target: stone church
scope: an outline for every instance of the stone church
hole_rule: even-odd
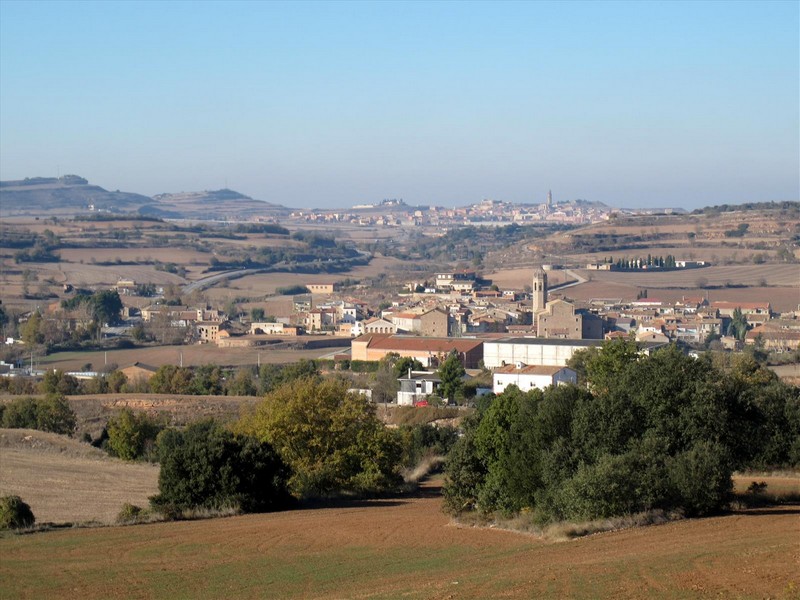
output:
[[[603,324],[601,318],[583,309],[576,309],[575,304],[559,299],[548,301],[547,273],[541,268],[534,270],[532,287],[533,303],[533,317],[538,337],[554,339],[603,339]]]

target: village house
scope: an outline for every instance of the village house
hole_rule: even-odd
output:
[[[337,317],[337,311],[333,308],[316,308],[304,313],[300,313],[298,317],[299,322],[305,327],[306,332],[316,332],[328,330],[332,330],[338,322]]]
[[[769,318],[772,313],[771,304],[768,302],[741,302],[719,301],[710,302],[710,307],[716,310],[720,316],[729,317],[733,317],[734,311],[738,308],[747,319],[752,323],[751,319],[757,315]]]
[[[139,362],[134,362],[133,364],[120,370],[120,372],[124,374],[128,382],[133,384],[134,383],[142,381],[149,381],[158,369],[155,367]]]
[[[397,405],[404,406],[416,405],[425,402],[430,395],[438,393],[441,380],[435,372],[425,371],[413,371],[409,370],[410,372],[404,376],[399,378],[400,389],[397,393]]]
[[[478,368],[479,364],[483,357],[483,340],[464,338],[430,338],[413,336],[370,334],[366,334],[352,340],[351,347],[351,356],[352,360],[378,361],[389,353],[395,353],[402,357],[408,357],[417,359],[425,366],[436,366],[445,359],[451,351],[455,350],[465,368]]]
[[[543,390],[551,385],[572,384],[577,384],[577,372],[567,367],[551,366],[529,365],[518,362],[512,365],[508,365],[495,369],[493,373],[493,393],[502,394],[509,385],[514,385],[524,392],[537,388]]]
[[[435,284],[437,290],[452,291],[464,293],[471,293],[474,289],[476,285],[476,275],[474,271],[460,271],[456,272],[435,273]]]
[[[397,328],[395,324],[387,319],[379,318],[373,318],[364,322],[363,327],[365,334],[392,334],[397,332]]]
[[[120,295],[130,295],[134,293],[137,285],[135,281],[131,279],[119,279],[115,285],[111,289],[116,291]]]
[[[222,322],[224,319],[218,310],[183,306],[178,306],[159,304],[155,304],[141,309],[141,315],[144,322],[149,322],[160,316],[169,318],[173,326],[186,326],[198,321],[207,321]]]
[[[295,336],[299,334],[300,330],[298,327],[285,324],[281,322],[254,322],[250,324],[249,335],[274,335]]]
[[[745,344],[752,345],[759,343],[763,344],[763,349],[767,351],[784,352],[788,352],[796,350],[800,347],[800,329],[783,328],[773,327],[766,324],[754,328],[747,332],[745,339]]]
[[[217,342],[220,330],[220,323],[211,321],[200,321],[195,323],[195,328],[198,337],[198,341],[201,343]]]
[[[313,294],[318,295],[329,295],[335,293],[335,284],[331,283],[308,283],[304,286]]]

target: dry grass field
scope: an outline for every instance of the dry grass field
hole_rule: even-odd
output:
[[[93,259],[97,261],[113,261],[118,258],[123,261],[152,261],[171,262],[177,264],[187,264],[198,263],[207,267],[212,254],[184,248],[147,247],[122,247],[118,248],[87,249],[83,248],[66,248],[59,251],[62,261],[74,263],[91,263]]]
[[[262,273],[231,280],[225,287],[212,288],[206,291],[206,295],[213,301],[224,301],[237,296],[262,296],[275,294],[278,287],[286,287],[311,283],[334,283],[347,278],[359,280],[372,278],[384,273],[390,274],[406,268],[406,263],[398,259],[385,257],[377,257],[372,259],[368,265],[359,266],[343,273],[326,274],[278,273]]]
[[[484,273],[484,277],[489,279],[501,289],[510,289],[519,291],[523,290],[525,286],[531,286],[534,268],[528,267],[526,268],[510,268],[497,270],[490,272]],[[573,280],[564,270],[554,270],[547,273],[548,279],[548,285],[552,287]]]
[[[695,288],[658,288],[646,286],[640,286],[609,282],[590,281],[564,290],[564,294],[573,300],[588,301],[594,298],[620,298],[624,300],[632,300],[636,298],[639,291],[647,288],[649,297],[666,301],[678,300],[685,296],[706,296],[706,290]],[[774,287],[762,288],[753,287],[749,288],[725,288],[708,290],[708,297],[710,301],[754,302],[761,301],[769,301],[774,311],[785,312],[796,310],[800,302],[800,289],[789,287]]]
[[[434,481],[414,495],[321,508],[211,520],[61,531],[19,536],[7,535],[0,540],[0,597],[33,598],[433,598],[437,599],[548,598],[682,599],[687,598],[797,598],[800,581],[798,546],[800,506],[754,509],[711,518],[671,522],[663,525],[598,534],[568,542],[549,542],[527,535],[492,529],[457,526],[442,513],[439,492]]]
[[[774,311],[785,312],[796,310],[800,302],[800,265],[741,265],[737,266],[719,266],[681,271],[649,272],[579,271],[588,281],[564,291],[571,299],[587,301],[593,298],[620,298],[630,300],[635,299],[641,290],[648,289],[648,297],[669,301],[679,300],[684,296],[705,296],[707,291],[709,301],[719,300],[745,302],[769,301]],[[730,285],[747,287],[725,287]],[[767,287],[761,287],[766,281]],[[715,289],[706,289],[713,285]]]
[[[800,249],[788,242],[797,233],[800,223],[794,211],[758,210],[743,212],[728,212],[711,215],[687,215],[622,217],[555,234],[544,240],[531,245],[531,249],[548,255],[547,262],[572,261],[579,263],[597,262],[612,256],[616,259],[645,256],[649,253],[666,256],[670,253],[679,259],[704,260],[717,264],[753,264],[758,256],[768,261],[775,261],[782,246],[794,252],[796,258],[800,258]],[[725,235],[736,228],[747,223],[747,233],[741,237]],[[593,250],[602,246],[603,250]]]
[[[699,279],[705,281],[707,285],[719,286],[728,284],[750,286],[772,285],[781,286],[797,286],[800,290],[800,265],[790,264],[766,264],[758,265],[712,266],[703,268],[666,271],[662,272],[654,271],[629,272],[617,271],[581,271],[586,276],[590,275],[594,281],[621,283],[646,287],[702,287],[696,285]]]
[[[156,270],[154,265],[99,265],[86,263],[62,261],[58,263],[28,263],[0,269],[0,283],[3,289],[4,299],[22,295],[22,271],[28,271],[34,274],[35,280],[28,285],[35,292],[44,286],[49,292],[64,296],[61,289],[62,284],[69,283],[77,287],[93,287],[98,286],[109,287],[115,284],[121,279],[131,279],[137,282],[147,282],[159,285],[174,284],[181,285],[186,282],[182,277],[163,271]],[[101,250],[91,251],[98,260],[115,260],[116,254],[104,257]],[[162,260],[169,255],[162,254]],[[6,260],[6,265],[13,261]],[[82,250],[75,252],[86,252]]]
[[[36,361],[37,366],[68,371],[79,370],[88,362],[98,369],[105,364],[115,364],[122,368],[129,366],[135,362],[140,362],[156,367],[168,364],[190,366],[213,364],[224,366],[234,366],[255,365],[259,362],[264,363],[290,363],[305,359],[319,358],[333,351],[331,348],[311,350],[280,350],[267,347],[255,348],[220,348],[211,344],[180,346],[162,346],[103,351],[66,352],[51,354]]]
[[[129,463],[109,457],[105,452],[67,437],[31,430],[14,430],[2,429],[0,433],[0,495],[17,494],[30,505],[38,522],[77,523],[92,521],[113,523],[123,504],[127,502],[141,506],[147,505],[149,496],[157,493],[158,466],[142,463]],[[0,594],[4,599],[11,596]]]
[[[668,244],[654,244],[649,248],[580,253],[570,253],[565,255],[571,260],[583,264],[601,262],[612,256],[615,260],[619,258],[630,258],[645,257],[649,253],[658,256],[674,255],[677,259],[696,260],[704,260],[716,265],[739,263],[752,264],[756,255],[761,255],[767,260],[772,260],[776,254],[775,249],[756,249],[744,247],[712,245],[697,245],[693,246]]]

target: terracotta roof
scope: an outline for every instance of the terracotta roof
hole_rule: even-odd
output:
[[[776,330],[763,327],[757,327],[747,332],[746,339],[751,340],[755,340],[760,335],[766,340],[800,340],[800,331],[786,330]]]
[[[394,334],[381,333],[383,334],[373,333],[367,333],[356,338],[352,340],[353,343],[360,342],[365,342],[369,345],[377,340],[387,338],[392,336]]]
[[[483,340],[456,338],[440,338],[401,336],[382,334],[384,335],[374,335],[372,339],[368,344],[368,348],[390,350],[398,350],[443,353],[449,352],[454,349],[460,352],[467,352],[479,347],[483,344]],[[361,336],[360,340],[367,336]]]
[[[121,370],[128,369],[134,367],[153,372],[155,373],[159,368],[143,363],[139,362],[135,362],[127,367],[126,367]]]
[[[725,308],[756,309],[767,309],[771,306],[769,302],[740,302],[720,301],[716,301],[711,303],[712,308]]]
[[[421,314],[406,312],[402,313],[391,314],[391,318],[393,319],[397,318],[402,319],[413,319],[418,318]]]
[[[628,338],[630,334],[622,331],[612,331],[614,332],[610,332],[605,335],[605,339],[609,339],[620,338],[626,339]]]

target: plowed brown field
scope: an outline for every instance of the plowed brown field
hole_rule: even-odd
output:
[[[730,515],[596,535],[569,542],[555,543],[516,533],[456,526],[442,512],[438,489],[430,484],[418,496],[363,502],[344,506],[202,521],[152,524],[132,527],[61,531],[0,539],[0,598],[587,598],[796,598],[800,584],[800,506],[755,510]]]
[[[227,366],[255,365],[259,362],[264,363],[285,363],[296,362],[302,359],[314,359],[330,353],[337,348],[324,348],[313,350],[297,350],[273,349],[267,346],[244,348],[220,348],[213,344],[196,344],[180,346],[162,346],[103,351],[85,351],[63,352],[49,355],[37,362],[37,366],[68,371],[81,369],[82,365],[90,362],[96,369],[106,364],[117,364],[121,369],[141,361],[156,368],[166,364],[192,366],[211,364]]]

